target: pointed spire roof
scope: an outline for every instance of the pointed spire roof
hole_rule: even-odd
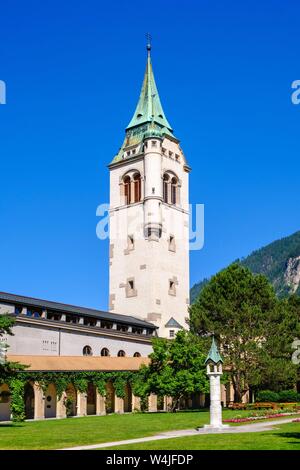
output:
[[[139,99],[135,112],[129,124],[126,129],[126,131],[142,124],[154,122],[167,129],[172,133],[172,129],[168,121],[165,116],[160,100],[153,72],[151,60],[151,45],[148,41],[147,48],[148,54],[145,74]]]
[[[223,360],[218,350],[215,340],[214,335],[213,337],[211,347],[207,357],[205,363],[206,364],[210,361],[216,364],[220,362],[224,363],[223,362]]]

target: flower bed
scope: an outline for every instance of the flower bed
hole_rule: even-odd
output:
[[[298,419],[295,419],[291,422],[300,422],[300,418],[296,418]]]
[[[248,422],[267,419],[278,418],[288,416],[298,415],[300,413],[295,413],[289,412],[291,413],[281,413],[271,414],[263,416],[257,416],[241,418],[237,418],[227,419],[223,420],[224,423],[239,423]],[[300,418],[296,420],[293,420],[293,422],[300,422]]]

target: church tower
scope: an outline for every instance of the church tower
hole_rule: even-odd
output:
[[[138,317],[151,322],[159,327],[158,336],[172,338],[180,328],[187,328],[186,319],[188,315],[189,295],[189,227],[188,182],[189,168],[179,142],[175,136],[163,110],[154,78],[151,60],[151,44],[147,44],[147,64],[139,100],[133,116],[126,130],[124,142],[118,153],[109,165],[110,173],[110,291],[109,308],[111,312]]]

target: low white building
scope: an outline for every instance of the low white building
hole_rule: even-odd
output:
[[[69,356],[112,356],[147,357],[151,350],[151,339],[156,333],[156,327],[152,324],[130,316],[121,315],[80,307],[5,293],[0,293],[0,314],[9,313],[15,316],[15,325],[13,329],[14,336],[6,336],[1,338],[2,342],[9,345],[9,355]]]

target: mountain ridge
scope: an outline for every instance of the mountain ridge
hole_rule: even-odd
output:
[[[285,297],[291,294],[295,294],[300,295],[300,230],[290,235],[274,241],[267,245],[255,250],[246,257],[239,259],[235,261],[248,268],[255,274],[262,274],[266,276],[272,284],[276,292],[279,297]],[[193,302],[210,279],[205,278],[193,286],[190,291],[191,303]]]

